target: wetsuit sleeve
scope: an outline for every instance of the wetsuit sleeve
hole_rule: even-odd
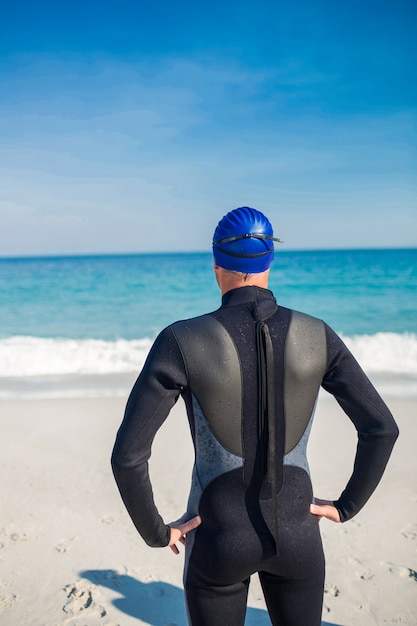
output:
[[[147,464],[151,454],[151,446],[156,433],[170,412],[186,382],[185,368],[178,346],[169,327],[159,335],[151,349],[143,369],[134,386],[128,400],[123,421],[118,432],[112,455],[112,469],[122,498],[135,526],[147,544],[153,547],[162,547],[168,545],[170,537],[170,529],[164,522],[155,505]]]
[[[352,518],[366,503],[381,479],[399,431],[391,413],[353,356],[337,334],[326,325],[328,368],[322,384],[323,388],[333,395],[355,426],[358,434],[358,440],[353,472],[340,498],[334,503],[339,512],[342,523]]]

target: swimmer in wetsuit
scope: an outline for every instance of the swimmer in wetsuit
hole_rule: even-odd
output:
[[[390,412],[341,339],[322,320],[280,306],[267,288],[269,270],[274,254],[272,227],[264,214],[244,206],[227,214],[217,225],[213,243],[216,277],[223,296],[220,309],[203,316],[171,324],[158,336],[130,396],[113,451],[112,464],[119,490],[136,528],[150,546],[170,546],[177,553],[176,541],[185,544],[184,584],[189,622],[192,626],[244,625],[250,575],[258,573],[273,626],[320,626],[324,583],[324,559],[318,523],[322,516],[339,523],[352,518],[367,501],[380,480],[399,431]],[[357,428],[358,442],[353,474],[337,501],[314,499],[306,456],[306,447],[320,385],[334,396]],[[187,512],[177,524],[166,525],[156,508],[147,471],[153,438],[181,394],[185,402],[196,454]]]

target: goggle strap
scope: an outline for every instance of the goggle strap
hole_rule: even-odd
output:
[[[273,247],[269,250],[260,253],[252,254],[237,253],[227,250],[216,245],[216,249],[225,254],[230,256],[242,258],[255,258],[262,257],[269,254],[273,253]]]
[[[277,238],[263,234],[250,233],[246,233],[246,234],[229,237],[225,238],[215,241],[213,241],[213,245],[216,246],[219,244],[229,243],[230,242],[244,239],[253,238],[261,240],[267,240],[274,241],[279,243],[283,243],[283,241]],[[259,256],[257,255],[248,255],[251,256]]]

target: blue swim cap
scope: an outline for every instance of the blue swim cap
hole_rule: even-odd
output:
[[[274,257],[274,246],[273,241],[281,241],[273,237],[273,231],[272,226],[266,216],[255,209],[248,207],[240,207],[228,213],[218,224],[213,237],[213,252],[216,265],[226,269],[246,273],[261,273],[269,268]]]

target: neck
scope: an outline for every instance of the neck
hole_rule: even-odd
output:
[[[257,274],[246,274],[228,271],[215,265],[216,280],[221,291],[222,296],[233,289],[250,286],[255,286],[268,289],[269,269],[264,272]]]

